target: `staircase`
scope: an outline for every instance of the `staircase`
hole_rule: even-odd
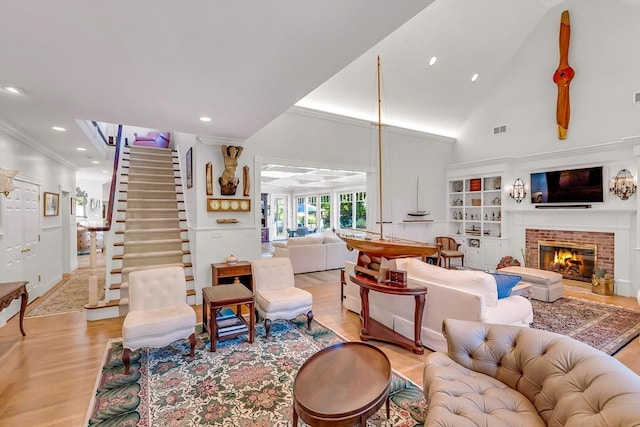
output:
[[[108,264],[106,301],[94,307],[87,306],[87,320],[95,320],[126,315],[128,311],[128,275],[133,271],[172,265],[184,265],[187,284],[187,303],[195,305],[195,284],[189,243],[185,208],[177,154],[169,149],[132,146],[124,149],[114,212],[114,219],[112,227],[112,239],[111,260]]]

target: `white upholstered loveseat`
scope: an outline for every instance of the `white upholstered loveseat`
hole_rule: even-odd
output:
[[[345,243],[332,233],[315,233],[301,237],[292,237],[284,241],[275,241],[271,243],[274,248],[273,257],[290,257],[293,267],[294,274],[328,270],[344,268],[346,261],[355,261],[356,252],[347,250]]]
[[[451,318],[527,327],[534,320],[531,302],[522,296],[510,296],[499,300],[495,279],[489,274],[480,271],[462,270],[451,270],[428,264],[413,258],[390,260],[389,268],[407,271],[409,280],[422,284],[428,288],[422,322],[421,337],[423,346],[436,351],[447,351],[446,341],[442,334],[442,323],[445,318]],[[414,300],[408,297],[370,292],[369,297],[370,317],[412,340],[414,336],[413,314],[414,310]],[[347,263],[347,274],[344,307],[359,314],[361,310],[359,287],[349,280],[348,275],[353,271],[354,263]]]
[[[448,344],[448,353],[435,352],[427,357],[423,373],[424,393],[428,403],[428,413],[425,426],[443,426],[470,427],[481,426],[628,427],[640,425],[640,377],[613,357],[568,337],[541,330],[447,319],[443,326]]]

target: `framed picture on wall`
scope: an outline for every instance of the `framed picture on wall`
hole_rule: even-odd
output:
[[[44,192],[44,216],[55,216],[59,215],[59,193],[54,193]]]
[[[186,155],[186,184],[188,189],[192,187],[193,183],[192,166],[192,148],[189,148]]]
[[[70,198],[70,214],[74,216],[76,215],[76,202],[77,204],[76,198],[72,198],[74,197]]]

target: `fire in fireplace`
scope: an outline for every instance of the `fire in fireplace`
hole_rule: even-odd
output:
[[[564,278],[587,282],[591,282],[591,278],[596,264],[596,244],[579,244],[564,242],[538,241],[539,257],[539,265],[541,269],[552,271],[562,274]]]

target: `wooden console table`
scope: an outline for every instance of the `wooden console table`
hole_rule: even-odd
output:
[[[12,282],[0,283],[0,311],[9,306],[13,300],[21,296],[21,304],[19,322],[21,332],[23,336],[26,336],[23,325],[23,321],[28,301],[28,293],[26,289],[27,281],[21,281],[17,282]]]
[[[360,336],[363,341],[370,339],[379,340],[395,344],[410,350],[417,354],[423,354],[424,350],[421,340],[421,333],[423,313],[426,301],[427,287],[408,282],[406,286],[390,285],[352,272],[349,279],[360,287],[361,305],[361,313],[363,325]],[[400,334],[377,321],[369,317],[369,290],[386,294],[410,296],[413,296],[415,300],[414,317],[414,340],[412,341]]]

